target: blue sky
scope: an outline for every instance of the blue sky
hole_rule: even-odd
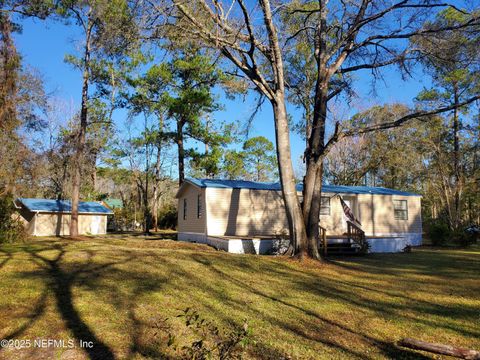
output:
[[[31,19],[21,20],[23,28],[22,33],[16,35],[16,45],[23,58],[24,64],[35,68],[43,75],[47,91],[53,93],[55,97],[63,99],[78,108],[80,103],[81,87],[81,73],[63,60],[66,54],[75,54],[81,45],[81,35],[77,26],[73,24],[68,26],[56,21],[43,21]],[[357,92],[359,96],[350,106],[343,106],[339,103],[340,113],[346,116],[376,103],[380,104],[398,101],[410,103],[423,86],[429,86],[428,79],[421,81],[423,75],[418,71],[414,78],[406,82],[402,80],[396,69],[392,67],[384,71],[384,80],[376,83],[376,95],[372,94],[371,89],[370,78],[367,71],[357,74],[358,80]],[[249,117],[255,105],[253,93],[245,98],[239,97],[234,101],[228,100],[219,94],[225,109],[216,113],[212,117],[218,120],[232,122],[243,122]],[[274,142],[274,132],[272,112],[269,103],[265,102],[264,106],[256,117],[252,127],[251,136],[260,135],[265,136]],[[303,152],[304,141],[298,135],[292,134],[292,158],[296,163]],[[114,119],[120,128],[123,124],[126,114],[124,110],[115,111]],[[301,112],[289,105],[289,113],[294,117],[301,117]]]

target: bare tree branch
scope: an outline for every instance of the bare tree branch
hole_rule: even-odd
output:
[[[410,120],[414,119],[418,119],[447,112],[467,105],[475,101],[480,99],[480,95],[476,95],[456,105],[452,105],[435,109],[430,111],[419,111],[409,114],[398,119],[390,122],[372,125],[367,127],[354,130],[349,130],[344,132],[344,136],[351,136],[380,130],[384,130],[400,126]]]

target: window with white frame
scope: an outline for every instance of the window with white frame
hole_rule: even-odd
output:
[[[322,196],[321,199],[320,211],[320,215],[330,215],[330,197],[326,196]]]
[[[407,200],[393,200],[394,210],[394,216],[395,220],[408,220],[408,205]]]

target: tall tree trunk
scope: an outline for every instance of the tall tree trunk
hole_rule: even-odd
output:
[[[316,163],[311,163],[308,167],[304,182],[304,189],[308,189],[304,193],[304,200],[306,196],[310,205],[308,211],[304,208],[304,218],[306,222],[306,230],[308,242],[308,252],[310,256],[316,259],[320,259],[320,255],[318,247],[319,231],[320,212],[323,171],[323,160]],[[305,199],[304,201],[304,207],[305,205]]]
[[[303,216],[298,199],[291,155],[289,132],[289,128],[284,97],[280,96],[272,102],[275,122],[275,131],[277,147],[277,155],[282,193],[284,200],[289,228],[292,249],[294,254],[302,258],[307,254],[307,240]]]
[[[149,192],[150,158],[150,146],[148,141],[145,141],[145,185],[143,189],[143,196],[144,218],[144,232],[146,235],[150,235],[151,221],[151,213],[149,203],[149,198],[148,196]],[[147,130],[147,117],[145,117],[145,133]]]
[[[86,30],[86,40],[84,52],[83,67],[83,75],[82,94],[80,120],[80,126],[77,140],[75,158],[73,162],[74,166],[72,184],[71,216],[70,225],[70,237],[77,237],[79,233],[78,228],[78,209],[80,193],[81,179],[81,170],[83,162],[87,127],[88,107],[89,70],[90,61],[91,31],[91,23],[89,18]]]
[[[185,154],[184,145],[183,130],[184,122],[184,120],[177,121],[177,134],[176,139],[178,151],[178,161],[179,181],[179,185],[183,185],[185,175],[184,174],[184,168]]]
[[[459,123],[458,110],[456,107],[453,112],[453,123],[454,157],[454,177],[455,181],[454,188],[454,226],[456,230],[460,225],[460,185],[460,166],[459,133]],[[454,105],[458,105],[459,101],[458,88],[456,84],[454,84]]]
[[[152,211],[153,227],[156,232],[158,231],[158,185],[155,183],[153,187],[153,192],[152,197],[153,195],[152,204]]]
[[[1,76],[0,83],[0,129],[4,141],[5,151],[0,151],[0,156],[5,157],[9,154],[17,154],[19,150],[18,148],[19,142],[15,130],[20,124],[17,117],[17,97],[18,89],[17,84],[20,65],[20,58],[17,53],[12,37],[12,24],[8,13],[0,13],[0,34],[2,38],[0,46],[0,55],[2,62],[0,72]],[[19,176],[15,173],[22,167],[18,164],[18,160],[11,164],[9,176],[5,176],[5,178],[0,180],[3,189],[0,188],[0,194],[7,193],[16,194],[16,181]]]
[[[155,166],[155,179],[153,191],[153,201],[152,208],[153,224],[155,231],[158,231],[158,218],[159,196],[159,189],[161,178],[161,174],[162,170],[161,165],[162,150],[163,140],[164,120],[163,115],[164,114],[160,113],[159,118],[159,133],[156,142],[156,148],[157,150]]]
[[[276,28],[273,21],[270,1],[264,0],[258,1],[263,11],[264,22],[267,30],[269,42],[271,49],[272,63],[271,61],[272,69],[275,75],[275,90],[270,92],[265,90],[271,102],[273,109],[275,130],[277,149],[277,157],[281,186],[290,233],[291,249],[294,254],[302,259],[307,253],[307,240],[304,220],[297,194],[293,166],[291,157],[290,140],[290,133],[286,109],[285,96],[284,69],[281,48],[278,39]],[[257,83],[265,89],[265,84]]]
[[[321,194],[323,174],[323,164],[325,147],[325,128],[326,124],[329,82],[332,74],[329,70],[327,62],[327,40],[326,35],[328,10],[324,1],[319,1],[320,10],[319,13],[319,19],[316,31],[315,50],[315,56],[317,64],[317,75],[315,87],[315,92],[311,133],[305,153],[307,167],[304,182],[304,190],[303,195],[304,201],[303,208],[303,212],[306,223],[306,229],[308,241],[308,247],[309,255],[314,258],[319,259],[318,245],[320,208]]]
[[[309,255],[314,258],[319,259],[320,257],[318,249],[319,226],[320,214],[321,192],[322,186],[324,153],[325,131],[327,113],[328,87],[329,75],[321,71],[322,61],[319,60],[318,70],[319,74],[316,84],[314,110],[310,138],[305,153],[307,167],[304,181],[303,202],[303,212],[306,223],[306,230],[307,234]]]
[[[4,132],[11,133],[18,125],[16,106],[16,98],[18,90],[17,86],[18,76],[18,71],[20,67],[20,59],[17,53],[12,37],[12,24],[8,13],[0,13],[0,33],[2,37],[2,42],[0,45],[0,50],[2,61],[1,68],[0,102],[0,129]]]
[[[92,165],[91,174],[91,179],[93,191],[95,192],[97,183],[97,174],[96,163],[98,156],[98,152],[95,150],[94,149],[92,156],[92,160],[91,167]]]
[[[261,181],[261,171],[260,166],[261,166],[259,161],[257,161],[256,166],[256,181],[259,182]]]
[[[391,173],[390,186],[393,189],[397,188],[396,187],[396,170],[394,166],[390,167],[390,175]]]
[[[157,155],[155,165],[155,181],[153,185],[153,191],[152,208],[153,226],[156,232],[158,229],[158,223],[159,191],[160,180],[161,166],[161,145],[157,145]]]

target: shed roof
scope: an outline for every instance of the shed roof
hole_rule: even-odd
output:
[[[24,198],[20,198],[16,200],[25,206],[29,211],[36,212],[54,212],[71,213],[71,200],[62,200],[40,199]],[[96,202],[79,202],[78,211],[83,214],[87,213],[104,214],[114,214],[111,210],[104,206]]]
[[[122,199],[112,198],[105,198],[107,199],[103,200],[104,204],[111,209],[116,209],[114,208],[122,209],[123,207],[123,203]]]
[[[241,180],[231,180],[209,179],[198,179],[190,178],[185,181],[201,188],[225,188],[244,189],[267,190],[273,190],[277,191],[281,190],[280,183],[273,183],[257,182]],[[323,185],[322,188],[322,192],[327,193],[354,194],[370,194],[389,195],[412,196],[421,196],[421,195],[409,192],[379,187],[357,186],[324,185]],[[303,187],[303,184],[297,184],[297,191],[302,191]]]

